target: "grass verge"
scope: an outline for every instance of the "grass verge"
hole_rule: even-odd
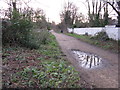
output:
[[[115,53],[118,53],[120,50],[118,50],[118,42],[114,40],[100,41],[102,40],[92,39],[91,36],[81,35],[68,33],[65,35],[68,35],[76,38],[88,43],[102,48],[106,50],[108,50]]]
[[[27,48],[21,47],[17,45],[11,46],[4,46],[3,49],[3,56],[2,54],[3,62],[3,70],[2,74],[3,82],[3,87],[12,88],[27,88],[31,87],[38,88],[73,88],[80,87],[79,82],[80,78],[79,77],[78,71],[77,73],[74,68],[65,60],[64,61],[64,57],[63,57],[57,42],[56,41],[54,36],[52,35],[50,35],[50,41],[49,43],[45,45],[41,45],[41,46],[38,50],[32,49],[32,50]]]

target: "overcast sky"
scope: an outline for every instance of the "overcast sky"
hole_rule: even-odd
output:
[[[63,9],[64,5],[64,3],[67,3],[69,1],[75,3],[73,4],[77,4],[75,5],[81,8],[79,8],[79,12],[80,12],[84,14],[87,14],[87,10],[84,4],[83,5],[83,1],[84,1],[85,4],[85,0],[37,0],[32,0],[30,4],[29,4],[31,7],[38,8],[38,7],[43,9],[45,11],[47,19],[48,17],[50,21],[55,21],[57,23],[61,22],[60,21],[60,13]]]
[[[86,17],[87,15],[87,11],[88,13],[87,8],[85,4],[86,4],[85,1],[87,0],[31,0],[28,4],[28,6],[33,7],[35,9],[39,8],[43,9],[45,13],[47,18],[49,18],[49,21],[55,21],[57,23],[61,22],[60,21],[60,16],[59,15],[62,10],[63,10],[64,4],[65,3],[67,3],[69,1],[74,3],[79,9],[79,13],[81,13],[85,15]],[[4,1],[10,1],[8,0],[0,0],[0,2],[1,6],[0,4],[0,9],[4,9],[7,8],[7,3],[6,5]],[[113,13],[114,15],[114,13],[111,9],[109,12],[111,12],[112,11],[111,16],[114,17]],[[25,2],[29,0],[19,0],[21,1],[25,1]]]

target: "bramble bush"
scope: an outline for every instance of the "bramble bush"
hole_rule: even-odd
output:
[[[3,41],[2,39],[3,43],[3,44],[10,43],[20,43],[22,41],[27,40],[27,38],[30,32],[31,27],[32,29],[32,25],[31,21],[30,21],[25,18],[21,18],[21,16],[19,12],[15,11],[13,11],[12,14],[12,18],[9,20],[10,24],[11,25],[7,25],[6,28],[5,27],[2,31],[3,35],[2,33],[3,37],[2,35],[3,39],[2,37]]]
[[[34,49],[32,48],[37,49],[39,48],[41,44],[47,44],[49,40],[49,32],[46,30],[41,30],[41,32],[33,32],[32,30],[28,37],[28,40],[24,41],[24,45],[29,48]]]
[[[3,45],[9,44],[13,44],[16,43],[23,46],[33,49],[34,48],[36,49],[40,47],[40,44],[46,44],[49,37],[49,34],[47,30],[43,30],[40,32],[35,32],[33,31],[34,25],[34,24],[30,18],[26,17],[23,16],[21,12],[20,14],[18,11],[13,11],[12,14],[12,18],[9,20],[7,20],[11,23],[8,25],[6,24],[5,26],[3,21],[2,36]],[[7,21],[6,23],[8,23]]]

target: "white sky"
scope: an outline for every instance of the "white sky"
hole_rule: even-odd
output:
[[[61,22],[60,21],[60,13],[63,9],[64,5],[64,3],[69,1],[74,3],[79,9],[79,13],[81,13],[85,15],[86,17],[87,15],[87,11],[88,13],[87,8],[85,5],[85,1],[87,0],[30,0],[32,1],[28,3],[29,6],[35,8],[35,9],[39,8],[43,9],[46,15],[46,18],[49,18],[49,21],[55,21],[57,23]],[[0,8],[0,9],[4,9],[7,8],[7,3],[6,5],[4,1],[7,1],[5,0],[0,0],[0,5],[1,3]],[[115,16],[113,14],[116,12],[112,12],[112,14],[110,15]],[[29,1],[27,0],[19,0],[22,1]],[[10,0],[6,0],[8,1]]]
[[[74,3],[75,4],[77,4],[75,5],[81,8],[79,8],[79,12],[80,12],[84,14],[87,14],[87,10],[84,4],[80,2],[82,1],[82,2],[86,0],[32,0],[32,2],[28,5],[35,7],[33,8],[38,8],[38,7],[43,9],[45,11],[47,19],[48,17],[50,21],[55,21],[57,23],[61,22],[60,21],[60,13],[63,9],[64,5],[64,3],[70,1]]]

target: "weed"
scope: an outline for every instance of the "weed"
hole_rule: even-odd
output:
[[[109,40],[109,38],[106,32],[102,31],[100,32],[98,32],[96,36],[93,37],[93,39],[102,40],[100,41],[105,41]]]
[[[51,59],[51,61],[44,61],[40,64],[43,65],[43,70],[40,70],[34,67],[30,68],[32,67],[28,67],[23,70],[24,71],[19,72],[19,76],[23,76],[20,78],[23,80],[27,80],[27,82],[23,84],[30,86],[28,85],[33,86],[30,84],[34,84],[34,80],[36,80],[37,78],[38,82],[37,82],[39,85],[39,87],[57,87],[55,88],[62,87],[75,87],[77,86],[76,82],[77,83],[79,82],[79,78],[78,74],[74,69],[73,67],[69,66],[68,67],[65,63],[65,61],[58,61],[60,62],[56,61],[58,62],[54,61],[54,63]],[[14,83],[15,82],[19,80],[14,79]]]
[[[94,37],[84,35],[80,35],[67,33],[66,35],[68,35],[79,39],[93,45],[100,47],[104,49],[111,50],[113,52],[114,52],[118,53],[119,49],[118,51],[119,41],[118,42],[114,40],[110,39],[108,39],[108,37],[106,33],[104,32],[99,32],[98,35],[97,35]]]
[[[50,40],[47,44],[43,45],[37,50],[36,49],[34,53],[38,52],[40,55],[41,56],[37,56],[34,55],[31,53],[32,56],[34,56],[36,57],[32,57],[27,54],[26,53],[26,57],[30,60],[28,60],[27,64],[26,62],[23,62],[23,64],[20,63],[19,64],[20,67],[15,71],[14,70],[14,74],[9,78],[10,82],[12,82],[12,86],[10,87],[31,87],[46,88],[50,87],[51,88],[73,88],[80,87],[79,82],[80,80],[79,73],[65,60],[64,59],[62,56],[62,54],[59,47],[58,48],[58,44],[55,39],[55,36],[54,36],[50,34]],[[24,67],[22,69],[18,69],[23,66],[21,65],[24,65]],[[3,84],[7,87],[9,87],[9,85]],[[14,51],[15,50],[11,49],[10,52]],[[22,60],[18,59],[17,62]],[[33,51],[31,50],[27,51],[29,52]],[[33,61],[34,63],[36,65],[33,65]],[[18,51],[17,48],[15,51]],[[23,58],[21,57],[16,57],[19,58]],[[8,73],[7,70],[6,73]],[[31,59],[31,62],[29,62],[30,61]],[[29,65],[28,62],[30,63]],[[26,67],[25,65],[24,64],[26,64]],[[20,55],[22,55],[21,53]]]

